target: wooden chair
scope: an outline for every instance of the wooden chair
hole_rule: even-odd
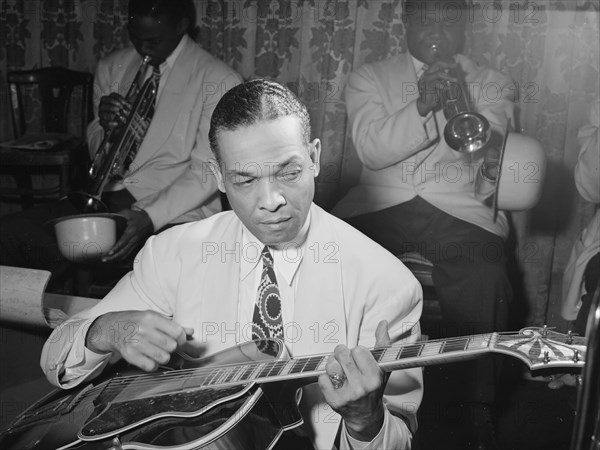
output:
[[[7,76],[13,128],[16,145],[0,147],[0,165],[4,173],[12,175],[15,180],[16,187],[3,187],[0,191],[0,197],[20,200],[22,208],[26,208],[45,200],[59,198],[65,195],[71,190],[76,166],[87,163],[88,156],[85,141],[86,128],[92,117],[92,101],[93,77],[91,73],[71,70],[63,67],[47,67],[38,69],[19,71],[9,71]],[[32,175],[43,175],[50,173],[58,173],[58,184],[43,188],[34,187]],[[29,149],[17,144],[28,143]],[[81,95],[73,95],[76,90]]]

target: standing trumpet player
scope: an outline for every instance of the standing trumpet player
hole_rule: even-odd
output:
[[[106,179],[101,198],[111,212],[119,213],[127,218],[126,229],[105,258],[106,261],[122,260],[134,254],[150,235],[170,224],[202,219],[220,211],[221,205],[216,183],[206,164],[210,154],[208,132],[213,109],[225,92],[241,82],[241,77],[224,63],[203,50],[187,33],[195,27],[195,9],[192,1],[152,0],[129,0],[127,30],[132,46],[117,51],[100,61],[96,72],[94,90],[94,120],[90,123],[87,134],[90,153],[93,160],[97,152],[108,147],[115,149],[124,133],[129,133],[123,167]],[[68,201],[61,201],[2,218],[0,225],[2,229],[0,264],[50,270],[53,274],[50,289],[58,288],[70,265],[61,255],[54,238],[43,226],[48,220],[80,212]],[[154,95],[147,99],[150,106],[142,113],[133,109],[138,89],[129,89],[134,81],[144,82],[153,77]],[[140,70],[143,57],[148,57],[146,70]]]
[[[409,252],[418,252],[433,263],[433,282],[441,305],[443,324],[436,334],[445,337],[502,330],[506,327],[507,307],[513,295],[506,271],[505,240],[510,232],[506,216],[501,212],[495,220],[488,202],[493,192],[500,143],[508,121],[513,118],[514,85],[509,77],[492,68],[479,66],[461,53],[470,15],[465,1],[406,0],[401,4],[408,51],[383,61],[364,65],[350,75],[346,88],[346,103],[353,142],[363,166],[359,185],[352,188],[332,211],[397,255]],[[492,421],[495,372],[491,358],[472,363],[461,363],[455,366],[459,374],[450,390],[458,395],[465,424],[463,448],[496,448]],[[452,95],[467,95],[469,105],[488,122],[491,134],[488,143],[475,151],[454,150],[443,133],[449,119],[443,114],[449,97],[445,86],[459,81],[459,74],[464,76],[463,92]]]

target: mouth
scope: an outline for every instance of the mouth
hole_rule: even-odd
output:
[[[262,224],[268,226],[276,226],[281,225],[289,221],[292,218],[286,217],[288,218],[281,218],[273,219],[262,221]]]

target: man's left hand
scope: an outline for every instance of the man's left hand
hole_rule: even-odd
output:
[[[389,374],[383,372],[368,349],[358,346],[350,350],[346,345],[338,345],[329,359],[326,366],[326,374],[319,376],[319,385],[328,404],[342,416],[349,434],[355,439],[370,442],[379,432],[383,425],[385,412],[382,397]],[[376,347],[382,347],[389,346],[390,340],[386,321],[381,321],[378,325],[376,332]]]
[[[146,212],[142,210],[137,210],[125,209],[117,213],[127,218],[127,224],[123,234],[102,260],[104,262],[117,261],[125,259],[134,251],[138,250],[148,237],[153,233],[154,229],[153,223]]]

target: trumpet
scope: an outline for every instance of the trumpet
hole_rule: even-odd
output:
[[[443,113],[447,121],[444,131],[444,138],[447,144],[453,149],[460,152],[471,153],[481,149],[488,143],[491,133],[490,124],[484,116],[474,111],[470,103],[470,99],[464,88],[465,83],[462,71],[459,67],[455,69],[447,69],[446,73],[457,79],[456,83],[445,81],[441,93],[442,107]],[[432,44],[431,53],[441,60],[443,56],[437,44]]]
[[[123,130],[120,135],[115,135],[115,127],[107,131],[99,148],[89,168],[86,186],[83,191],[70,193],[67,198],[83,213],[107,212],[108,208],[101,200],[102,193],[107,183],[112,180],[122,179],[137,150],[140,138],[145,132],[147,127],[143,119],[153,105],[149,99],[156,94],[157,86],[150,82],[151,77],[142,85],[150,62],[150,56],[145,56],[125,97],[128,101],[132,102],[132,108],[126,119]]]

